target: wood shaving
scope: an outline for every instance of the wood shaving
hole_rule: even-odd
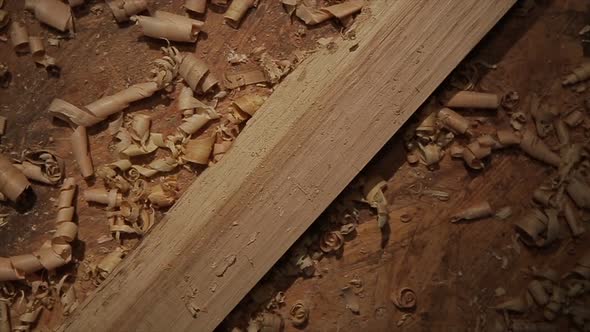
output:
[[[233,0],[224,15],[225,23],[237,29],[239,27],[240,23],[248,10],[256,5],[256,0]]]
[[[308,25],[315,25],[336,17],[345,25],[349,20],[351,16],[362,9],[364,5],[364,1],[360,0],[350,0],[342,3],[318,9],[301,4],[298,6],[295,12],[296,16],[306,23]]]
[[[377,210],[377,219],[379,228],[383,228],[388,223],[389,219],[389,212],[387,207],[388,203],[383,191],[387,184],[385,180],[377,176],[368,179],[363,186],[363,196],[366,202],[373,208]]]
[[[121,248],[116,248],[115,250],[108,254],[97,264],[96,269],[96,274],[99,281],[103,281],[116,267],[123,259],[125,255],[125,251]]]
[[[267,78],[265,74],[262,70],[258,69],[251,70],[243,71],[231,73],[225,72],[223,78],[223,85],[228,89],[235,89],[244,86],[255,84],[263,83],[267,82]]]
[[[479,92],[471,91],[457,91],[447,98],[444,104],[446,107],[455,108],[465,108],[488,109],[497,109],[500,105],[500,98],[497,94]]]
[[[198,164],[207,165],[209,161],[209,158],[212,152],[215,141],[215,136],[206,136],[201,138],[190,140],[188,142],[184,147],[184,154],[182,157],[182,159],[189,162]]]
[[[451,222],[454,223],[464,220],[472,220],[485,218],[493,215],[494,212],[490,205],[488,201],[482,201],[453,215],[451,218]]]
[[[320,248],[323,252],[327,253],[336,252],[342,248],[344,241],[342,234],[338,231],[329,231],[331,232],[326,232],[321,236],[320,243]]]
[[[309,310],[306,306],[304,302],[298,299],[291,308],[289,312],[292,325],[296,327],[302,327],[306,325],[308,321],[309,317]]]
[[[39,21],[59,30],[63,32],[74,29],[74,23],[71,10],[69,6],[57,0],[25,0],[25,9],[33,12],[35,16]]]
[[[497,310],[504,310],[513,312],[522,313],[528,311],[532,306],[532,299],[529,300],[530,295],[527,293],[517,297],[512,298],[493,307]]]
[[[422,144],[418,144],[421,155],[420,153],[421,160],[426,166],[432,166],[437,164],[443,159],[444,155],[440,146],[436,144],[428,144],[424,146]]]
[[[85,106],[83,110],[62,100],[57,98],[53,100],[48,109],[52,115],[72,124],[74,126],[83,126],[90,127],[125,109],[133,102],[152,96],[160,88],[157,82],[148,82],[133,85],[128,88],[113,95],[101,98]]]
[[[29,179],[43,183],[53,185],[57,184],[63,177],[65,173],[65,168],[63,160],[57,156],[54,152],[47,150],[24,150],[21,157],[14,165],[18,169]]]
[[[519,133],[509,129],[499,129],[501,130],[497,130],[496,135],[501,146],[506,147],[513,145],[518,145],[521,143],[522,139]]]
[[[82,126],[78,126],[74,131],[71,137],[72,152],[80,170],[81,174],[84,178],[90,178],[94,173],[94,169],[91,158],[89,148],[88,137],[86,127]]]
[[[10,162],[11,161],[2,155],[0,155],[0,192],[3,196],[16,203],[21,202],[21,200],[24,196],[25,192],[30,188],[30,183],[22,172]]]
[[[398,309],[403,310],[411,310],[415,308],[417,304],[417,298],[415,292],[411,289],[407,287],[404,287],[396,291],[391,294],[391,299],[393,303]]]
[[[46,54],[43,38],[35,36],[29,36],[29,45],[33,60],[37,64],[45,68],[46,71],[51,74],[57,76],[59,75],[61,69],[57,64],[55,58],[52,57]]]
[[[566,187],[566,191],[578,207],[586,209],[590,209],[590,186],[581,176],[575,175],[570,178],[569,182]]]
[[[563,119],[563,120],[567,125],[571,127],[575,127],[579,125],[583,122],[584,118],[584,114],[581,111],[575,110],[567,114]]]
[[[78,226],[73,221],[75,209],[73,205],[73,201],[77,187],[73,178],[66,178],[61,188],[57,203],[56,229],[51,240],[45,242],[40,249],[35,251],[31,254],[27,254],[5,258],[0,257],[0,281],[15,280],[23,279],[25,275],[44,269],[51,271],[68,263],[71,259],[71,247],[70,243],[76,238]]]
[[[561,160],[560,156],[555,153],[531,130],[527,130],[523,135],[520,145],[521,149],[526,153],[532,157],[555,167],[559,167]]]
[[[518,93],[515,91],[510,91],[503,96],[501,102],[502,107],[506,109],[511,110],[517,107],[520,101],[520,97]]]
[[[494,215],[497,218],[503,220],[508,219],[512,214],[512,208],[509,206],[508,206],[498,209]]]
[[[470,168],[479,170],[484,168],[484,164],[482,160],[483,159],[490,155],[492,151],[490,147],[482,145],[476,140],[467,145],[463,150],[463,154],[462,156],[465,162]]]
[[[570,85],[581,82],[590,78],[590,63],[586,63],[582,65],[573,69],[571,74],[567,75],[563,80],[561,85]]]
[[[120,23],[129,21],[130,17],[138,14],[146,10],[147,10],[147,0],[108,0],[107,4],[111,10],[114,17],[115,17],[116,21]]]
[[[553,129],[553,122],[556,116],[556,110],[554,107],[550,107],[544,104],[541,104],[541,100],[539,96],[533,93],[530,100],[530,109],[529,111],[533,118],[535,122],[535,126],[537,131],[538,136],[543,138],[547,136]]]
[[[443,108],[438,112],[437,117],[438,121],[446,128],[456,134],[470,134],[469,130],[470,126],[469,121],[459,114],[448,108]]]
[[[138,24],[141,28],[143,35],[150,37],[181,42],[196,42],[200,31],[204,23],[200,21],[192,19],[188,17],[167,12],[158,9],[152,16],[143,16],[139,15],[131,16],[130,19]]]
[[[158,184],[150,189],[150,193],[148,194],[147,198],[152,205],[159,208],[167,207],[172,206],[177,199],[175,190],[171,190],[169,185]]]
[[[536,280],[532,280],[527,287],[528,290],[534,300],[537,304],[541,306],[545,306],[549,301],[549,296],[546,291],[543,285],[540,281]]]
[[[27,53],[29,50],[29,37],[27,28],[25,24],[21,22],[13,21],[10,26],[10,39],[13,47],[16,53]]]
[[[88,202],[92,202],[107,205],[107,209],[112,209],[121,205],[123,199],[121,193],[119,193],[117,189],[108,190],[104,188],[93,188],[89,189],[86,189],[83,194],[84,199]]]

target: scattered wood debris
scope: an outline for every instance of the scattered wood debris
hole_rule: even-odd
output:
[[[255,7],[257,4],[257,0],[233,0],[224,15],[225,23],[237,29],[239,27],[240,23],[247,12],[251,8]]]
[[[586,63],[574,69],[573,69],[571,74],[567,75],[562,81],[562,85],[570,85],[578,83],[586,80],[590,78],[590,63]]]

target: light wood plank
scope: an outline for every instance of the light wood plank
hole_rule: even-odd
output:
[[[513,4],[515,0],[381,0],[371,2],[371,17],[360,17],[356,41],[341,42],[335,53],[324,52],[311,57],[286,79],[251,121],[223,161],[200,176],[176,205],[130,256],[77,311],[62,328],[68,331],[211,331],[257,282],[452,70]],[[201,310],[194,319],[186,305],[192,304]],[[236,261],[225,270],[221,267],[234,257]],[[355,51],[348,50],[356,42],[360,43]]]

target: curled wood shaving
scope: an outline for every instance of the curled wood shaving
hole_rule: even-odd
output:
[[[207,0],[186,0],[184,4],[184,8],[189,11],[191,11],[200,14],[204,14],[206,11],[207,4]]]
[[[532,157],[555,167],[559,167],[561,161],[560,156],[553,152],[535,133],[529,130],[524,133],[520,145],[521,149],[526,153]]]
[[[497,109],[500,105],[500,98],[497,94],[479,92],[471,91],[457,91],[447,98],[445,102],[445,107],[456,108],[465,108],[488,109]]]
[[[467,145],[463,150],[463,158],[465,162],[470,168],[479,170],[484,168],[484,164],[482,160],[491,154],[491,147],[482,145],[476,140]]]
[[[569,226],[573,236],[577,237],[581,235],[586,232],[586,228],[582,225],[582,221],[579,212],[569,200],[567,200],[564,205],[563,209],[563,213],[567,222],[568,226]]]
[[[85,108],[81,109],[58,98],[54,99],[50,105],[48,110],[52,115],[72,124],[74,126],[84,126],[88,127],[98,123],[106,119],[110,116],[119,112],[125,109],[133,102],[144,99],[153,95],[156,91],[160,90],[161,86],[158,82],[146,82],[133,85],[128,88],[113,95],[103,97],[85,106]]]
[[[557,137],[560,144],[560,148],[562,146],[566,146],[571,143],[570,142],[570,136],[569,129],[565,122],[562,119],[558,118],[554,121],[554,126]]]
[[[575,175],[570,178],[566,188],[568,194],[572,199],[578,207],[586,209],[590,208],[590,186],[587,182],[583,180],[581,176]]]
[[[495,217],[499,219],[504,220],[508,218],[512,215],[512,208],[509,206],[508,206],[498,209],[494,215]]]
[[[421,161],[427,166],[432,166],[438,164],[442,159],[444,155],[440,146],[436,144],[428,144],[424,146],[420,142],[418,146],[421,153]]]
[[[71,257],[71,247],[70,243],[74,240],[77,234],[77,225],[73,221],[74,212],[73,199],[75,195],[76,187],[74,178],[66,178],[60,190],[57,206],[56,229],[51,240],[44,243],[39,250],[35,251],[31,254],[27,254],[5,258],[0,257],[0,281],[14,280],[23,279],[25,275],[35,272],[44,268],[50,271],[64,265],[70,261]]]
[[[10,26],[10,39],[13,47],[16,53],[25,53],[29,51],[29,38],[28,31],[26,25],[21,22],[13,21]]]
[[[305,326],[308,320],[309,316],[309,310],[306,306],[304,302],[300,300],[298,300],[291,308],[289,312],[290,316],[290,319],[294,327],[300,327]]]
[[[470,126],[469,121],[459,114],[448,108],[442,108],[438,113],[437,117],[439,122],[446,128],[451,131],[457,134],[470,134],[469,130]]]
[[[324,253],[336,252],[342,248],[344,241],[342,234],[338,231],[330,231],[325,233],[321,236],[320,243],[320,248]]]
[[[219,115],[212,106],[210,106],[200,101],[193,96],[193,90],[187,86],[183,86],[178,96],[177,101],[178,109],[183,112],[184,115],[190,115],[197,114],[208,115],[210,119],[215,119],[219,117]]]
[[[562,85],[571,85],[576,83],[581,82],[590,78],[590,63],[586,63],[574,69],[573,69],[571,74],[567,75],[562,81]]]
[[[378,216],[378,224],[379,228],[383,228],[387,224],[389,220],[389,212],[387,207],[388,203],[383,191],[387,184],[386,181],[379,177],[370,177],[363,186],[363,195],[366,202],[373,208],[377,210]]]
[[[20,202],[23,197],[25,192],[30,188],[30,183],[21,171],[11,163],[11,161],[4,156],[0,154],[0,193],[13,202]]]
[[[229,73],[225,72],[223,78],[223,85],[228,89],[235,89],[243,86],[261,83],[267,82],[268,80],[265,74],[262,70],[258,69],[251,70],[243,71],[233,73]]]
[[[175,186],[173,186],[169,183],[163,185],[159,184],[151,188],[147,198],[154,206],[162,208],[163,207],[167,207],[172,206],[176,199],[176,192],[173,190]]]
[[[146,10],[147,10],[147,0],[113,0],[111,1],[107,1],[107,4],[111,10],[117,22],[121,23],[124,22],[129,21],[130,17],[138,14]]]
[[[121,248],[117,248],[108,254],[97,264],[96,269],[96,273],[99,281],[103,281],[116,267],[123,259],[125,255],[125,251]]]
[[[506,109],[512,110],[512,109],[516,108],[516,107],[520,101],[520,97],[518,93],[515,91],[510,91],[503,96],[501,102],[502,107]]]
[[[528,290],[534,300],[537,304],[541,306],[545,306],[549,301],[549,296],[546,291],[543,285],[540,281],[536,280],[532,280],[527,287]]]
[[[210,72],[207,64],[192,53],[182,54],[175,47],[169,47],[161,49],[165,55],[164,58],[168,60],[170,64],[186,82],[190,86],[193,91],[205,93],[218,84],[218,79]]]
[[[86,189],[83,194],[84,198],[87,202],[93,202],[101,204],[107,205],[107,209],[112,209],[121,205],[123,198],[121,193],[119,193],[117,189],[108,190],[104,188],[92,188],[90,189]]]
[[[530,113],[534,119],[537,132],[538,136],[543,138],[547,136],[553,129],[553,120],[556,118],[555,109],[541,103],[540,97],[535,94],[532,94],[530,102]]]
[[[246,13],[249,9],[256,6],[256,0],[233,0],[224,15],[225,22],[229,25],[237,29]]]
[[[403,310],[410,310],[415,308],[417,304],[417,298],[415,293],[412,289],[407,287],[404,287],[391,294],[391,299],[393,303],[398,309]]]
[[[74,23],[71,10],[69,6],[57,0],[25,0],[25,9],[33,12],[35,16],[38,20],[63,32],[63,31],[74,30]]]
[[[488,147],[494,149],[498,149],[504,146],[495,138],[492,135],[486,134],[480,136],[475,140],[479,143],[480,146],[485,147],[483,148]]]
[[[583,122],[584,118],[584,114],[578,110],[574,110],[564,117],[563,120],[568,126],[573,127],[580,125]]]
[[[138,24],[141,28],[143,34],[149,37],[181,42],[196,42],[200,31],[204,23],[200,21],[192,19],[188,17],[167,12],[158,9],[152,16],[146,16],[136,15],[129,18]]]
[[[520,313],[523,313],[529,310],[532,306],[532,299],[527,291],[525,294],[510,299],[495,306],[494,308],[497,310],[503,310]]]
[[[207,165],[209,161],[209,158],[212,152],[215,141],[216,136],[208,136],[200,138],[187,141],[189,142],[183,147],[184,153],[182,159],[189,162],[198,164]]]
[[[251,117],[257,112],[260,107],[264,104],[265,100],[264,98],[258,95],[252,94],[247,94],[249,95],[244,95],[234,100],[232,104],[234,107],[236,109],[247,114]]]
[[[89,148],[88,137],[86,127],[82,126],[78,126],[72,134],[71,138],[72,152],[78,164],[78,166],[83,177],[86,178],[90,177],[94,174],[94,170],[90,153]]]
[[[315,25],[330,19],[333,18],[337,18],[346,25],[351,16],[355,13],[361,10],[364,5],[364,1],[360,0],[352,0],[334,5],[317,9],[302,4],[298,6],[295,13],[297,17],[304,21],[308,25]]]
[[[154,176],[159,173],[164,173],[173,171],[179,164],[175,159],[166,157],[165,158],[157,159],[151,162],[147,166],[134,165],[128,170],[128,174],[130,178],[135,179],[139,178],[140,175],[148,178]]]
[[[63,160],[55,155],[52,151],[46,150],[24,150],[22,156],[18,162],[13,165],[20,170],[28,179],[52,185],[56,184],[64,177],[64,164]]]
[[[34,62],[46,69],[46,71],[53,75],[59,75],[60,69],[56,62],[55,58],[52,57],[46,54],[45,48],[42,37],[30,36],[29,39],[29,43],[32,56]]]
[[[515,224],[516,229],[519,231],[521,240],[526,244],[530,246],[536,246],[541,247],[549,244],[556,240],[559,232],[558,212],[554,209],[547,209],[542,212],[539,210],[533,209],[518,221]]]
[[[501,129],[496,132],[496,135],[501,146],[505,147],[513,145],[518,145],[520,144],[522,139],[520,135],[516,132],[512,130],[508,129]]]
[[[454,214],[451,218],[451,222],[454,223],[464,220],[472,220],[484,218],[491,216],[495,213],[494,212],[490,205],[488,201],[482,201],[459,212]]]
[[[533,192],[533,200],[538,203],[545,207],[551,207],[555,206],[555,199],[556,193],[550,189],[543,186],[542,186],[538,188]]]

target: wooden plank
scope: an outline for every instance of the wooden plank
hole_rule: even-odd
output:
[[[394,2],[376,1],[371,4],[371,17],[361,17],[356,40],[339,43],[337,50],[316,55],[303,64],[285,80],[248,125],[224,160],[201,175],[177,204],[121,266],[101,285],[96,294],[87,300],[62,328],[69,331],[141,330],[211,331],[241,299],[432,92],[444,78],[513,4],[515,0],[399,0]],[[199,308],[195,319],[187,307]],[[351,47],[358,42],[358,47],[352,52]]]

